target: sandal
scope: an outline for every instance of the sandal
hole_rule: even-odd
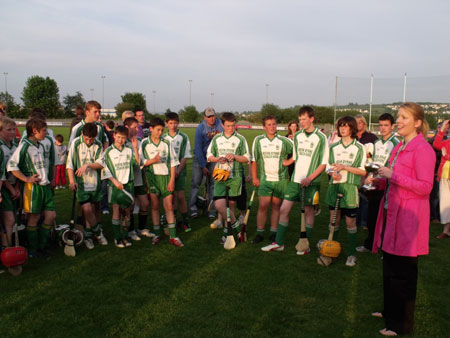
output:
[[[382,312],[374,312],[370,314],[372,315],[371,316],[379,318],[383,318],[383,316]]]
[[[386,328],[385,328],[381,330],[380,329],[379,333],[385,336],[397,336],[398,334],[394,331],[390,330]]]
[[[450,237],[450,235],[444,232],[443,232],[437,236],[435,237],[438,239],[443,239],[449,237]]]

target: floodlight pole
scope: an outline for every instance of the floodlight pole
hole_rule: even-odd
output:
[[[103,110],[105,108],[104,103],[104,81],[106,77],[107,76],[102,75],[101,77],[102,81],[102,106]]]
[[[156,100],[156,90],[152,90],[153,96],[153,111],[155,115],[156,113],[156,102],[155,104]]]
[[[191,89],[192,91],[192,80],[188,80],[189,82],[189,106],[193,105],[192,104],[191,97],[192,99],[191,95],[192,93]]]
[[[7,80],[8,72],[3,72],[5,79],[5,88],[6,98],[8,98],[8,93],[7,84]]]
[[[338,76],[336,76],[335,85],[334,102],[334,118],[333,127],[333,131],[335,131],[336,120],[337,106],[337,100],[338,82]]]
[[[370,97],[369,114],[369,131],[371,131],[371,121],[372,113],[373,95],[373,74],[371,74],[370,89]]]
[[[270,103],[269,102],[269,84],[265,84],[266,90],[266,104]]]
[[[406,88],[407,78],[407,74],[405,71],[404,78],[403,93],[403,103],[407,102],[406,101]]]

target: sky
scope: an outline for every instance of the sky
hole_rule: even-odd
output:
[[[217,111],[235,111],[258,110],[267,101],[283,107],[306,104],[333,105],[336,82],[338,76],[337,104],[370,102],[370,78],[373,73],[373,103],[402,101],[404,80],[406,71],[406,100],[450,102],[450,86],[449,1],[406,1],[288,0],[158,1],[145,0],[73,1],[28,0],[18,1],[0,0],[0,74],[9,73],[0,80],[0,91],[5,91],[5,77],[8,91],[18,103],[27,78],[34,75],[48,76],[56,81],[60,90],[60,97],[80,91],[86,100],[93,98],[101,103],[104,83],[104,108],[114,108],[125,92],[140,92],[146,96],[148,110],[161,112],[169,108],[175,112],[192,102],[200,111],[212,104]]]

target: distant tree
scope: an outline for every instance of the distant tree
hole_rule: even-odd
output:
[[[27,117],[25,113],[24,116],[21,116],[21,109],[20,105],[15,103],[14,98],[13,96],[8,93],[2,92],[0,92],[0,102],[4,102],[5,103],[7,107],[6,109],[8,117],[15,118]]]
[[[35,107],[43,108],[46,112],[47,118],[54,118],[62,115],[62,111],[59,100],[59,89],[56,81],[48,77],[45,78],[37,75],[29,77],[22,92],[22,100],[26,109],[28,110]]]
[[[127,92],[121,96],[122,99],[122,103],[119,103],[115,108],[119,117],[125,110],[130,110],[134,112],[138,110],[143,110],[147,119],[151,117],[146,107],[146,99],[144,94],[136,92]]]
[[[71,95],[67,94],[63,99],[64,109],[64,113],[65,117],[73,117],[74,111],[78,106],[84,107],[85,103],[85,101],[81,92],[77,91],[75,95]]]
[[[197,110],[195,106],[191,105],[192,106],[186,106],[178,112],[181,121],[184,122],[191,122],[196,123],[201,121],[202,117],[200,113]]]

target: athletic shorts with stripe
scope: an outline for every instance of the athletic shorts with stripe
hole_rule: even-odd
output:
[[[80,205],[88,203],[97,203],[101,201],[103,196],[101,188],[101,185],[99,185],[96,190],[92,191],[85,191],[82,189],[78,188],[76,193],[77,199]]]
[[[268,181],[262,180],[260,181],[260,185],[258,189],[258,196],[266,196],[268,197],[273,196],[279,198],[279,199],[283,199],[287,189],[289,182],[290,181],[286,178],[279,181]]]
[[[43,210],[53,211],[55,210],[53,192],[49,185],[42,186],[40,185],[29,183],[25,183],[24,188],[24,209],[25,213],[40,214]]]
[[[108,202],[111,204],[119,204],[116,198],[119,191],[115,185],[114,184],[110,184],[108,187]],[[130,194],[134,196],[133,191],[134,193],[134,187],[133,182],[126,183],[128,184],[123,185],[123,189],[130,193]]]
[[[170,176],[168,175],[155,175],[152,173],[147,173],[147,175],[146,175],[150,193],[152,194],[156,194],[161,197],[164,198],[172,194],[174,193],[169,191],[168,191],[167,187],[170,180]]]
[[[354,184],[346,183],[341,183],[337,184],[330,184],[328,188],[325,202],[331,207],[335,207],[336,200],[338,193],[344,194],[340,201],[340,208],[353,209],[358,208],[359,204],[358,186]]]
[[[302,188],[301,184],[296,182],[290,181],[287,187],[287,189],[284,195],[284,199],[295,202],[297,201],[301,202],[302,196]],[[305,206],[311,206],[319,204],[319,197],[320,185],[314,184],[305,187]]]

